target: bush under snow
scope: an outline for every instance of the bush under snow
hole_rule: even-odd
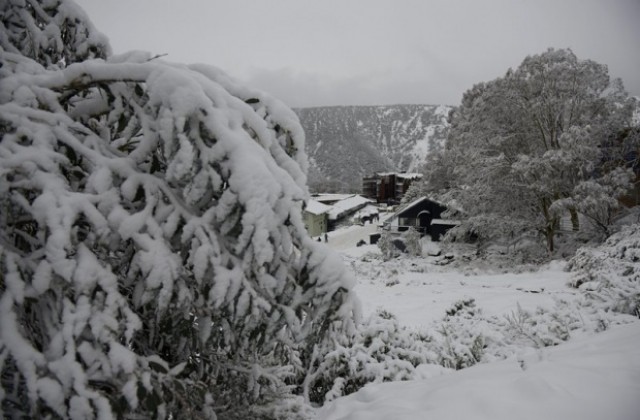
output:
[[[567,269],[575,272],[572,282],[573,286],[583,290],[592,303],[600,309],[606,311],[612,311],[640,317],[640,225],[636,224],[623,227],[620,232],[609,237],[605,243],[596,248],[581,248],[569,262]]]
[[[639,286],[637,273],[640,262],[640,226],[629,226],[597,248],[582,248],[567,267],[575,272],[573,284],[581,287],[575,298],[554,297],[553,304],[526,310],[519,305],[512,312],[499,315],[487,315],[472,297],[456,301],[442,316],[423,329],[413,330],[399,324],[393,314],[380,310],[360,326],[355,338],[347,345],[341,346],[326,356],[322,372],[327,400],[353,392],[366,383],[418,379],[435,365],[458,370],[480,363],[492,362],[529,353],[542,353],[542,349],[560,344],[580,335],[604,331],[616,324],[624,324],[634,320],[628,314],[638,317]],[[430,270],[459,271],[460,267],[429,265],[438,263],[438,258],[433,258],[431,264],[424,259],[398,258],[388,260],[382,255],[368,255],[361,260],[351,261],[358,278],[370,283],[404,285],[409,274],[416,280],[415,274]],[[486,269],[480,261],[466,259],[467,275],[474,275]],[[544,289],[530,292],[544,293]]]
[[[330,401],[338,397],[352,393],[369,383],[374,383],[415,379],[419,378],[419,372],[416,368],[421,364],[436,363],[437,356],[430,348],[430,337],[409,330],[401,326],[393,315],[380,310],[359,324],[356,334],[350,337],[348,342],[336,343],[335,347],[326,353],[313,378],[312,390],[314,399],[319,402]]]
[[[139,52],[110,57],[107,41],[93,29],[83,12],[71,1],[8,0],[0,5],[0,354],[0,417],[58,417],[74,419],[140,417],[244,418],[262,416],[306,416],[305,378],[313,373],[315,359],[331,337],[341,337],[353,328],[352,282],[338,259],[308,237],[300,212],[307,197],[303,132],[295,114],[278,101],[240,85],[219,70],[203,65],[186,66],[169,63]]]

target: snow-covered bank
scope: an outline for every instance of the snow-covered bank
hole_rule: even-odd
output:
[[[424,380],[368,385],[358,392],[327,404],[318,412],[318,420],[362,420],[473,419],[508,420],[517,419],[636,420],[640,412],[640,359],[640,322],[615,328],[593,336],[580,338],[565,344],[494,363],[480,365]]]
[[[356,393],[326,403],[318,412],[319,420],[374,419],[543,419],[637,419],[640,412],[640,353],[640,324],[637,317],[612,311],[591,292],[575,287],[576,272],[568,272],[566,262],[555,261],[531,271],[523,266],[491,270],[482,262],[453,256],[457,264],[449,264],[441,257],[410,258],[406,255],[384,262],[376,246],[351,247],[362,234],[371,234],[371,229],[353,226],[331,233],[328,245],[340,253],[358,281],[355,289],[366,317],[373,315],[376,326],[376,313],[382,311],[397,320],[398,329],[381,328],[382,355],[365,339],[359,348],[351,349],[345,353],[362,362],[361,372],[351,374],[366,377],[372,382]],[[636,232],[630,231],[616,236],[593,263],[586,255],[568,265],[574,270],[579,265],[589,268],[587,285],[591,288],[604,281],[595,273],[608,272],[607,278],[626,279],[637,264],[632,261]],[[424,353],[424,360],[413,369],[405,365],[405,382],[379,383],[393,376],[395,366],[389,356],[408,349]],[[441,366],[465,367],[475,363],[479,364],[456,371]],[[614,289],[606,296],[616,296],[620,289]],[[416,332],[412,337],[403,328]]]

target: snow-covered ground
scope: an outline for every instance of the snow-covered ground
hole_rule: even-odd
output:
[[[554,262],[535,272],[499,274],[454,270],[437,264],[443,257],[403,258],[385,262],[373,256],[380,253],[376,245],[355,246],[362,239],[369,243],[369,235],[378,231],[375,223],[362,226],[354,225],[329,233],[328,246],[342,254],[347,265],[352,268],[357,281],[356,292],[362,304],[364,314],[368,315],[380,308],[393,313],[404,326],[418,328],[425,327],[441,317],[452,304],[461,299],[474,298],[478,307],[488,316],[508,314],[520,307],[533,310],[537,307],[553,306],[555,298],[571,299],[577,295],[577,290],[567,287],[569,275],[564,269],[564,262]],[[437,247],[435,243],[429,243],[430,248]],[[367,259],[367,253],[373,257]]]
[[[395,314],[402,325],[419,328],[426,327],[439,318],[457,301],[468,298],[474,298],[476,303],[486,316],[508,314],[520,307],[526,310],[534,310],[537,306],[550,307],[555,303],[554,298],[572,299],[576,295],[576,291],[567,287],[568,273],[564,272],[561,264],[554,264],[538,272],[528,272],[516,274],[489,274],[467,275],[457,272],[429,271],[428,263],[421,266],[418,259],[406,259],[408,267],[388,270],[377,268],[381,260],[370,261],[371,267],[363,276],[362,267],[356,275],[358,281],[356,291],[362,303],[364,313],[369,314],[380,308]]]
[[[326,404],[317,414],[320,420],[433,419],[605,419],[638,420],[640,414],[640,321],[616,327],[598,334],[577,334],[565,344],[541,349],[524,348],[517,355],[502,361],[480,364],[457,372],[435,366],[422,369],[424,380],[367,385],[358,392]],[[401,324],[412,329],[425,330],[438,321],[453,303],[471,297],[486,316],[505,317],[521,309],[533,311],[537,307],[551,310],[559,299],[570,303],[580,298],[576,289],[568,287],[569,273],[564,271],[564,263],[554,262],[534,272],[492,274],[478,270],[462,270],[436,264],[443,259],[431,257],[413,259],[405,258],[384,262],[375,257],[378,247],[369,245],[356,247],[355,243],[376,231],[375,225],[348,227],[329,234],[329,246],[343,255],[345,261],[353,270],[357,281],[356,292],[362,304],[364,316],[383,309],[395,315]]]
[[[377,248],[373,246],[357,247],[356,245],[360,240],[364,240],[368,245],[369,241],[369,235],[377,232],[378,228],[376,223],[367,223],[365,226],[355,225],[350,226],[334,231],[328,233],[328,243],[331,248],[337,251],[347,253],[345,254],[354,256],[360,254],[364,251],[369,251]]]
[[[529,354],[519,361],[514,359],[480,365],[423,380],[368,385],[357,393],[340,398],[320,409],[318,417],[323,420],[387,420],[450,419],[525,420],[559,419],[568,420],[637,420],[640,416],[640,323],[634,323],[552,348],[545,349],[538,354]]]

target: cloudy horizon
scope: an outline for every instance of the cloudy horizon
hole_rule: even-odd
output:
[[[539,54],[550,48],[571,48],[580,59],[591,59],[608,66],[611,77],[620,77],[630,95],[640,96],[640,24],[640,2],[636,0],[541,0],[530,2],[524,0],[452,1],[430,0],[356,0],[342,1],[276,0],[265,2],[246,0],[187,0],[179,2],[167,0],[77,0],[100,31],[108,37],[115,53],[133,50],[146,50],[156,54],[167,54],[166,60],[187,63],[200,62],[216,66],[243,82],[276,96],[292,107],[343,105],[433,104],[457,105],[465,91],[477,83],[503,76],[507,69],[517,67],[527,55]]]

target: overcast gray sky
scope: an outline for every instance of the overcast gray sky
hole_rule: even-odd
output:
[[[464,91],[476,83],[502,76],[509,67],[517,67],[527,55],[541,53],[549,47],[571,48],[580,59],[591,59],[609,66],[610,75],[621,78],[630,94],[640,97],[640,0],[231,0],[75,0],[85,9],[96,26],[109,37],[115,53],[136,49],[167,55],[168,60],[187,63],[200,62],[215,65],[248,84],[277,96],[291,106],[350,105],[375,105],[405,103],[458,105]]]

